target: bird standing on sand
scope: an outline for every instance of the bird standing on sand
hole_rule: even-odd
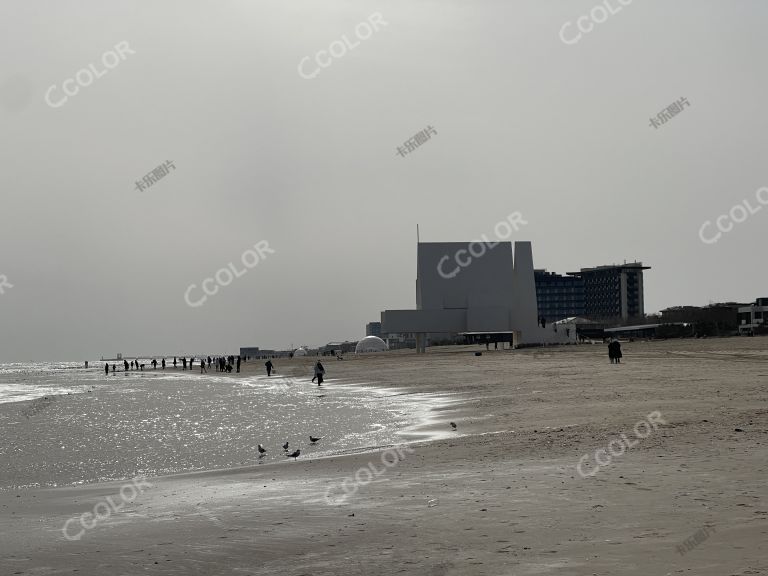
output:
[[[264,455],[267,451],[263,446],[264,445],[260,444],[258,446],[258,452],[260,453],[260,457]]]
[[[312,444],[314,444],[318,442],[322,437],[315,437],[311,435],[309,437]]]
[[[300,454],[300,449],[297,449],[297,450],[290,454],[285,455],[290,458],[291,457],[292,457],[296,460]]]
[[[450,425],[454,431],[455,430],[457,429],[457,424],[454,422],[450,422]]]
[[[283,448],[286,452],[287,451],[289,446],[289,442],[287,441],[283,444]]]

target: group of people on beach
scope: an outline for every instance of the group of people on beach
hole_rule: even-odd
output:
[[[234,368],[239,374],[242,360],[239,356],[230,355],[230,356],[200,358],[200,373],[207,373],[206,362],[208,370],[215,362],[216,371],[221,372],[232,372]],[[129,372],[129,369],[143,371],[146,365],[137,359],[129,362],[123,359],[124,372]],[[189,358],[181,357],[182,370],[187,370],[187,365],[189,362],[189,370],[192,370],[195,361],[194,357]],[[162,358],[160,363],[162,371],[166,369],[166,359]],[[110,364],[105,362],[105,374],[109,375],[110,369]],[[156,371],[158,362],[155,358],[150,363]],[[179,362],[175,356],[172,363],[175,370]],[[112,364],[111,368],[113,373],[116,372],[116,364]]]
[[[207,369],[211,368],[212,364],[215,365],[217,372],[226,372],[230,373],[234,370],[240,374],[242,357],[231,355],[228,356],[200,358],[200,373],[207,373]],[[319,359],[314,366],[314,375],[311,381],[314,383],[317,379],[318,386],[322,386],[325,369]],[[143,371],[146,366],[137,359],[129,362],[123,359],[124,372],[135,370]],[[189,369],[192,370],[195,359],[193,356],[188,361],[186,357],[181,357],[182,370],[186,370],[189,361]],[[275,371],[274,366],[270,359],[265,364],[267,376],[271,376]],[[166,369],[166,359],[162,358],[160,363],[162,371]],[[154,370],[157,370],[158,363],[156,359],[152,359],[151,364]],[[110,372],[110,367],[109,363],[105,363],[104,369],[107,376]],[[173,357],[173,366],[175,370],[178,365],[177,357]],[[111,369],[114,374],[116,371],[116,364],[112,364]]]
[[[323,377],[325,373],[325,369],[319,359],[315,364],[313,369],[314,375],[311,381],[314,383],[316,379],[319,387],[323,382]],[[266,372],[267,370],[267,376],[270,377],[275,370],[274,365],[270,360],[265,361]]]

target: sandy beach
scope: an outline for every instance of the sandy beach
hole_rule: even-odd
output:
[[[402,352],[326,361],[330,392],[349,383],[397,389],[403,394],[441,393],[456,402],[432,413],[432,421],[402,437],[409,447],[326,457],[257,465],[254,455],[243,455],[253,466],[150,478],[127,490],[125,481],[61,488],[0,491],[2,546],[0,574],[37,575],[313,575],[598,575],[631,574],[768,575],[768,337],[626,343],[622,365],[610,365],[604,344],[474,353],[475,347],[431,348],[425,356]],[[312,358],[275,361],[280,376],[308,376]],[[96,507],[104,516],[84,531],[79,518]],[[262,362],[245,364],[241,378],[263,370]]]

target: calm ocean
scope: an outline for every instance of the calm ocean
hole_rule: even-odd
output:
[[[0,431],[5,441],[0,446],[0,489],[30,486],[58,486],[134,477],[138,475],[154,476],[190,471],[225,468],[286,461],[282,444],[288,440],[290,449],[303,451],[299,460],[401,443],[400,432],[425,420],[437,398],[359,386],[354,383],[327,380],[321,390],[308,379],[288,380],[258,376],[233,377],[217,373],[150,370],[106,375],[98,361],[85,370],[81,362],[0,364]],[[256,447],[260,442],[268,449],[267,455],[259,460]],[[323,438],[316,446],[309,443],[309,434]]]

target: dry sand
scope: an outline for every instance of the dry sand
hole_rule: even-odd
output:
[[[0,575],[259,575],[543,575],[687,574],[700,576],[768,574],[768,337],[625,343],[623,364],[609,365],[605,345],[489,352],[475,358],[472,348],[430,349],[427,355],[397,353],[325,362],[330,377],[402,389],[402,393],[437,392],[452,394],[459,403],[436,414],[432,426],[443,438],[412,444],[413,452],[386,470],[378,452],[150,479],[152,486],[73,542],[62,537],[63,522],[87,512],[108,496],[117,501],[122,483],[0,493],[2,552]],[[575,470],[582,455],[590,455],[624,433],[634,439],[633,426],[656,410],[666,423],[587,479]],[[329,504],[324,495],[341,495],[340,482],[371,463],[380,475],[342,504]],[[304,371],[312,359],[275,362],[281,375]],[[683,555],[676,548],[706,526],[710,536]],[[260,363],[245,365],[247,371],[263,368]]]

